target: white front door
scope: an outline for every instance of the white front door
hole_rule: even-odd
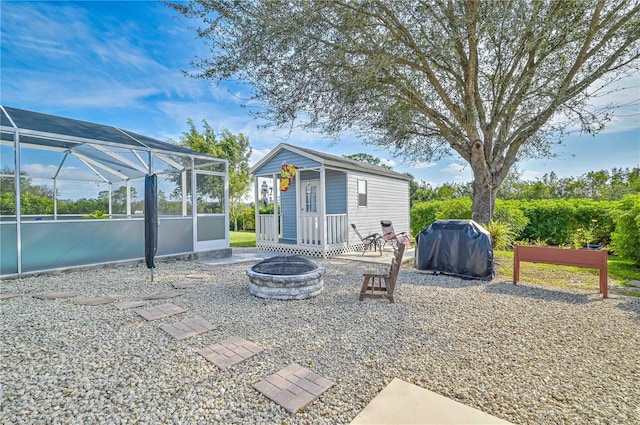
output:
[[[302,181],[299,189],[300,209],[298,232],[298,243],[304,245],[320,245],[321,223],[320,206],[322,191],[320,188],[320,180],[309,180],[307,181]]]

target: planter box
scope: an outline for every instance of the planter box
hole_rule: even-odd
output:
[[[520,261],[587,268],[599,269],[599,289],[605,299],[608,297],[607,275],[608,269],[607,260],[608,254],[608,250],[571,249],[563,248],[532,246],[522,246],[516,245],[514,248],[514,266],[513,279],[514,285],[519,281]]]

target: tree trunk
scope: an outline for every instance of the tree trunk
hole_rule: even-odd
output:
[[[478,223],[482,224],[486,224],[490,223],[493,217],[497,189],[492,189],[490,185],[483,176],[478,176],[474,176],[473,189],[472,214],[472,219]]]
[[[491,222],[493,215],[498,184],[496,184],[496,177],[490,170],[489,165],[486,161],[482,142],[478,140],[473,143],[470,164],[474,175],[473,188],[472,215],[472,219],[478,223],[483,224],[487,224]]]

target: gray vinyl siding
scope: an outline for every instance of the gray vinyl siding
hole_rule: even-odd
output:
[[[334,170],[326,170],[325,174],[326,196],[326,214],[345,214],[347,211],[347,183],[346,185],[347,180],[345,172]]]
[[[348,175],[348,219],[350,224],[355,223],[360,233],[364,236],[374,232],[381,233],[380,221],[384,219],[392,221],[394,230],[398,233],[410,231],[409,181],[370,174],[351,172]],[[358,197],[357,182],[360,178],[367,181],[367,207],[358,207]],[[349,244],[356,244],[360,241],[349,225]],[[415,239],[410,235],[413,242]]]

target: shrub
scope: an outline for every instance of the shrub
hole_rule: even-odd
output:
[[[614,201],[596,201],[585,199],[572,199],[570,200],[543,200],[523,201],[519,203],[520,207],[529,221],[519,237],[525,240],[546,240],[549,244],[570,246],[574,244],[574,240],[590,239],[587,243],[600,243],[608,244],[610,240],[610,234],[614,227],[613,219],[609,211],[614,208]]]
[[[242,219],[242,229],[245,230],[255,230],[255,213],[254,208],[247,208],[242,211],[241,221]]]
[[[497,221],[494,220],[487,225],[482,226],[491,234],[492,242],[494,249],[504,250],[512,247],[515,239],[515,234],[512,230],[509,224]]]
[[[617,207],[614,212],[615,222],[615,230],[611,236],[613,248],[617,255],[631,260],[640,265],[640,195],[627,195],[622,200],[617,203]]]
[[[472,201],[468,198],[457,198],[442,202],[439,210],[436,214],[436,220],[445,219],[472,219]]]
[[[550,245],[569,245],[571,240],[570,236],[575,227],[574,223],[575,208],[565,200],[538,200],[536,201],[526,201],[521,204],[525,215],[529,220],[529,222],[523,231],[521,237],[526,240],[547,240]]]
[[[609,201],[596,201],[585,199],[576,199],[570,201],[575,207],[575,225],[574,232],[582,230],[585,234],[585,240],[590,239],[585,243],[602,243],[606,245],[610,244],[611,240],[611,234],[615,228],[615,224],[610,211],[615,209],[615,202]]]
[[[471,219],[471,200],[468,198],[454,198],[456,199],[420,202],[413,205],[410,212],[411,226],[411,235],[417,235],[423,229],[429,226],[437,220],[446,219]]]
[[[523,231],[529,222],[529,220],[519,206],[519,201],[506,201],[496,200],[496,204],[494,213],[493,220],[497,222],[507,224],[515,239],[520,239]]]
[[[432,224],[436,219],[436,215],[443,201],[430,201],[428,202],[420,202],[413,205],[410,212],[411,228],[411,234],[416,235],[423,229]]]

